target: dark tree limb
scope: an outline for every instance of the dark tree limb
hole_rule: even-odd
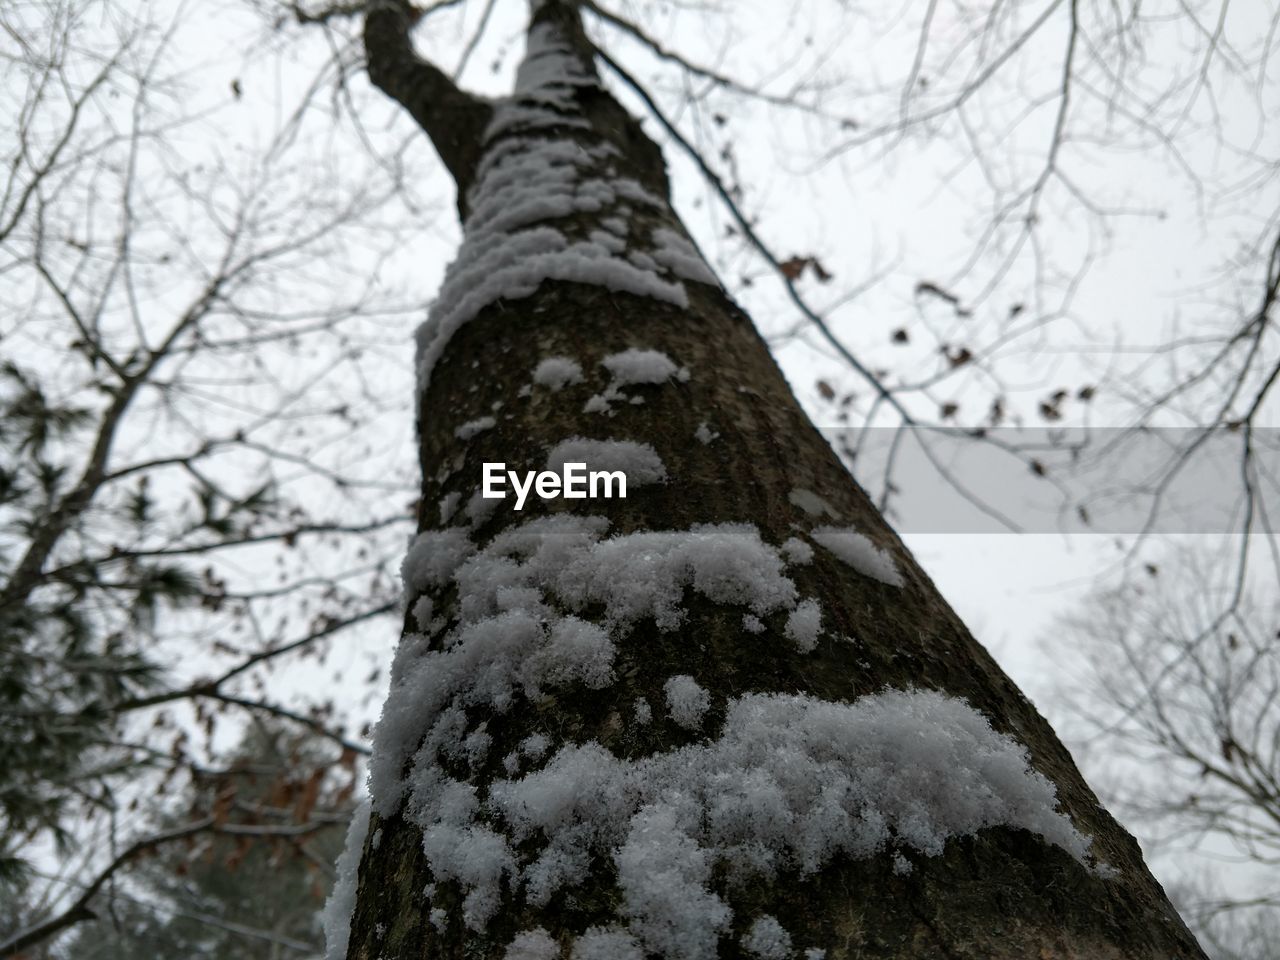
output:
[[[414,51],[409,33],[421,14],[403,0],[383,0],[371,5],[365,19],[363,34],[370,80],[382,91],[402,105],[428,135],[457,186],[459,211],[465,216],[466,208],[465,193],[473,178],[480,154],[483,134],[493,112],[489,103],[458,88],[446,74]]]

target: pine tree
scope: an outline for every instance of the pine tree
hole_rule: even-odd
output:
[[[423,126],[456,181],[465,239],[419,339],[420,529],[403,567],[409,610],[371,763],[372,811],[353,828],[327,918],[330,956],[616,960],[644,957],[766,957],[1179,958],[1204,956],[1145,867],[1136,844],[1101,807],[1049,726],[962,624],[800,409],[752,322],[724,293],[672,210],[661,150],[603,87],[574,3],[536,2],[513,96],[486,102],[461,91],[411,49],[412,7],[379,3],[364,21],[370,78]],[[626,499],[484,498],[483,463],[524,471],[582,461],[588,469],[626,472]]]

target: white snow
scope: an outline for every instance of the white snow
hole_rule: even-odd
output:
[[[591,856],[613,856],[629,928],[649,953],[710,958],[731,916],[730,905],[708,887],[712,869],[720,864],[732,885],[787,870],[806,877],[839,855],[861,858],[908,849],[926,856],[940,855],[948,839],[1000,824],[1024,828],[1084,861],[1090,844],[1057,809],[1053,785],[1029,766],[1025,747],[998,733],[965,702],[934,691],[889,690],[848,703],[833,703],[797,695],[749,694],[731,701],[718,739],[626,762],[595,743],[565,745],[540,769],[519,780],[494,783],[488,804],[517,843],[541,837],[542,849],[524,867],[525,882],[543,903],[557,890],[584,881]]]
[[[335,865],[336,877],[333,888],[324,906],[321,917],[325,940],[325,960],[346,960],[351,920],[354,909],[358,884],[358,871],[370,822],[371,805],[366,799],[356,806],[349,824],[343,850]]]
[[[616,255],[624,253],[627,247],[626,241],[615,234],[605,230],[593,230],[588,233],[588,240],[608,250],[610,254]]]
[[[425,594],[416,600],[412,609],[412,614],[421,632],[426,633],[430,631],[434,608],[434,603],[431,597]]]
[[[641,725],[646,725],[652,721],[652,710],[646,698],[638,698],[634,704],[634,716],[637,723]]]
[[[701,729],[703,717],[710,705],[710,697],[707,691],[702,687],[689,675],[678,675],[668,678],[663,687],[669,714],[678,725],[694,731]]]
[[[629,224],[624,214],[619,216],[605,217],[600,219],[600,224],[602,228],[624,239],[628,236],[629,230]]]
[[[754,616],[785,609],[793,643],[816,635],[821,620],[816,600],[797,601],[794,585],[781,574],[781,555],[750,526],[728,525],[604,537],[607,520],[558,514],[506,530],[451,569],[459,619],[436,651],[406,639],[397,653],[392,690],[376,732],[370,784],[378,812],[397,810],[420,827],[432,875],[461,884],[467,927],[481,931],[498,906],[504,883],[533,907],[586,880],[592,860],[613,859],[627,931],[646,953],[710,959],[732,916],[731,903],[709,886],[715,869],[734,885],[786,869],[807,876],[838,856],[861,858],[903,850],[937,856],[950,838],[1000,824],[1026,828],[1084,861],[1089,843],[1058,810],[1053,785],[1030,767],[1024,747],[997,732],[965,702],[933,691],[890,690],[846,704],[796,695],[749,693],[728,702],[723,726],[709,740],[625,762],[595,742],[564,744],[524,777],[495,781],[485,790],[444,773],[443,760],[473,760],[489,748],[483,725],[468,728],[468,708],[500,715],[517,699],[572,684],[609,684],[617,639],[642,618],[668,629],[682,620],[681,596],[689,587],[716,602],[746,607]],[[668,708],[676,722],[700,730],[711,698],[691,677],[681,674],[663,684]],[[605,611],[599,624],[560,613],[586,605]],[[636,700],[635,721],[648,720],[648,702]]]
[[[816,528],[809,533],[812,539],[859,573],[895,587],[902,587],[905,583],[892,556],[886,551],[878,547],[868,538],[851,527],[841,528],[826,526]]]
[[[603,394],[595,394],[584,405],[582,409],[584,413],[607,413],[612,415],[612,409],[610,405],[610,398]],[[616,394],[613,399],[618,399]]]
[[[496,498],[484,498],[482,489],[477,489],[468,500],[464,510],[469,523],[473,527],[478,527],[492,517],[503,501]]]
[[[753,634],[757,634],[761,633],[765,630],[765,626],[759,618],[751,614],[745,614],[742,619],[742,626],[745,631]]]
[[[807,599],[800,602],[790,614],[784,629],[785,634],[795,645],[800,653],[811,653],[816,647],[821,628],[821,607],[815,599]]]
[[[458,492],[452,492],[441,498],[438,504],[439,510],[440,522],[442,526],[448,524],[456,512],[458,508],[462,495]]]
[[[722,899],[707,888],[713,862],[711,855],[681,828],[675,808],[663,802],[644,807],[631,818],[628,835],[615,856],[619,883],[624,895],[622,913],[629,918],[631,930],[639,937],[647,952],[690,960],[713,960],[719,936],[727,927],[733,913]]]
[[[607,519],[561,515],[527,522],[504,531],[478,551],[461,528],[425,532],[416,537],[403,566],[408,593],[454,584],[457,592],[457,620],[443,638],[443,650],[426,651],[422,639],[404,638],[392,667],[393,682],[378,726],[370,776],[378,812],[394,812],[411,788],[402,771],[417,746],[428,765],[440,745],[461,740],[466,730],[454,729],[463,707],[481,705],[499,713],[509,708],[515,696],[536,697],[546,688],[580,683],[593,688],[610,682],[616,637],[624,636],[637,620],[651,620],[662,630],[674,629],[683,621],[682,599],[689,588],[716,603],[741,606],[758,615],[795,607],[796,587],[782,572],[782,557],[750,525],[701,525],[687,531],[636,532],[602,539]],[[559,610],[603,609],[602,625],[561,614]]]
[[[645,954],[636,938],[621,928],[616,926],[607,928],[591,927],[575,940],[570,956],[570,960],[645,960]]]
[[[533,373],[533,382],[557,392],[567,386],[583,382],[583,374],[581,365],[570,357],[560,356],[546,357],[538,364]]]
[[[492,416],[484,416],[464,423],[454,430],[454,436],[461,440],[466,441],[475,436],[496,426],[496,419]]]
[[[600,362],[612,375],[614,384],[619,387],[635,384],[660,384],[666,382],[677,373],[678,367],[665,353],[654,349],[631,348],[607,356]]]
[[[535,759],[541,758],[550,746],[550,740],[542,733],[536,733],[524,739],[519,746],[520,753],[527,757]]]
[[[667,479],[667,471],[660,457],[650,444],[626,440],[602,440],[573,437],[558,443],[548,454],[546,469],[561,474],[566,463],[585,463],[587,471],[621,471],[626,474],[628,487],[663,482]]]
[[[503,960],[558,960],[560,953],[559,946],[544,928],[539,927],[516,935],[506,949]]]
[[[720,285],[718,279],[688,238],[668,228],[658,227],[652,231],[651,238],[653,245],[652,256],[659,263],[669,268],[676,276],[717,287]]]
[[[501,714],[517,696],[535,698],[546,689],[579,683],[593,689],[610,681],[617,637],[625,636],[636,621],[651,620],[662,630],[674,630],[684,619],[683,596],[690,589],[714,602],[743,607],[757,615],[795,607],[796,586],[783,575],[781,557],[750,525],[703,525],[687,531],[636,532],[603,539],[607,519],[561,515],[527,522],[502,532],[478,551],[461,528],[425,532],[416,537],[402,567],[410,596],[430,587],[456,586],[456,620],[443,638],[443,649],[427,650],[424,636],[406,635],[392,666],[392,685],[377,728],[370,777],[377,812],[394,813],[408,794],[417,820],[429,827],[431,805],[424,799],[435,783],[423,775],[435,769],[436,753],[466,737],[464,707],[479,706]],[[598,625],[558,611],[589,607],[603,610],[603,622]],[[415,772],[406,778],[404,769],[416,751]]]
[[[492,742],[492,737],[482,728],[486,725],[482,723],[478,729],[468,734],[462,741],[463,752],[469,764],[474,768],[479,767],[485,760]]]
[[[813,549],[809,544],[798,538],[792,537],[785,540],[779,549],[789,564],[800,565],[807,565],[812,561],[814,553]]]
[[[838,519],[839,514],[831,504],[819,495],[807,489],[792,489],[788,495],[789,502],[811,516],[820,517],[825,515]]]
[[[603,392],[590,398],[582,410],[587,413],[600,412],[613,415],[612,403],[627,400],[633,404],[642,403],[644,398],[636,396],[628,397],[621,391],[626,386],[663,384],[673,379],[682,382],[688,381],[690,375],[687,367],[678,367],[665,352],[654,349],[633,347],[604,357],[601,363],[611,373],[611,380]]]
[[[694,435],[697,440],[704,445],[709,444],[720,436],[720,434],[712,430],[705,421],[699,423]]]
[[[570,616],[553,621],[547,644],[529,657],[524,666],[522,682],[534,697],[545,685],[564,687],[578,681],[590,689],[600,689],[612,682],[615,647],[605,630],[593,623]]]
[[[438,586],[448,581],[456,567],[474,550],[464,528],[448,528],[444,530],[432,530],[419,533],[413,540],[401,566],[401,576],[405,594],[410,597],[431,586]]]
[[[716,602],[746,606],[757,615],[792,606],[797,598],[794,584],[782,574],[782,564],[776,550],[760,541],[758,530],[745,524],[699,525],[688,531],[642,532],[615,537],[592,546],[581,562],[572,566],[563,581],[562,597],[576,607],[593,602],[604,603],[607,620],[624,625],[650,616],[663,631],[678,628],[684,617],[680,604],[686,586]]]
[[[761,960],[785,960],[791,954],[792,948],[791,937],[774,916],[766,914],[755,920],[740,943],[746,951]]]

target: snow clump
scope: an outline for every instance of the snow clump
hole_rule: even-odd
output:
[[[604,391],[591,397],[584,406],[584,412],[600,412],[612,415],[612,403],[628,399],[633,403],[644,398],[628,397],[622,392],[622,388],[635,385],[654,385],[666,383],[673,379],[686,383],[690,378],[688,367],[678,367],[662,350],[633,348],[606,356],[600,363],[611,373],[611,380]]]
[[[689,675],[677,675],[668,679],[663,687],[667,702],[669,714],[677,724],[687,729],[695,731],[701,729],[703,717],[710,705],[709,693]]]
[[[548,455],[546,469],[561,474],[566,463],[585,463],[587,471],[621,471],[626,474],[628,486],[665,482],[668,475],[664,464],[652,445],[626,440],[598,440],[579,437],[572,437],[557,444]]]
[[[751,694],[730,701],[720,737],[627,762],[594,742],[563,745],[540,770],[490,786],[487,809],[516,844],[539,841],[519,868],[530,903],[543,905],[557,891],[588,881],[588,865],[596,856],[614,859],[628,929],[648,952],[670,957],[712,958],[732,916],[731,906],[710,886],[713,872],[723,870],[731,889],[754,879],[772,880],[785,870],[808,877],[838,857],[864,858],[905,849],[937,857],[949,839],[1001,824],[1026,829],[1084,862],[1090,843],[1057,808],[1054,785],[1030,767],[1025,747],[992,729],[987,720],[965,702],[932,690],[889,690],[848,703],[832,703],[801,695]]]
[[[792,946],[791,937],[775,917],[766,914],[754,921],[748,932],[742,941],[743,948],[749,953],[761,960],[785,960],[791,954]]]
[[[902,587],[904,582],[896,563],[888,552],[878,547],[868,538],[851,527],[841,528],[822,526],[810,531],[811,538],[857,572],[891,586]]]
[[[789,616],[784,629],[785,636],[793,642],[800,653],[808,653],[815,649],[821,628],[821,607],[814,599],[806,599],[798,604]]]
[[[571,358],[562,356],[544,358],[533,371],[533,382],[557,392],[567,386],[583,382],[583,373],[580,364]]]
[[[325,960],[345,960],[350,934],[350,923],[354,909],[358,884],[358,871],[370,822],[371,806],[366,799],[356,806],[349,823],[343,850],[335,865],[336,877],[332,891],[327,899],[321,915],[326,945]]]
[[[496,426],[496,419],[491,416],[484,416],[463,424],[454,430],[455,437],[463,441],[467,441],[475,436]]]
[[[799,565],[807,565],[812,561],[814,552],[811,546],[799,538],[790,537],[779,547],[782,554],[790,564]]]

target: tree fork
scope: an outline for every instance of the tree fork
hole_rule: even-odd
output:
[[[485,460],[539,466],[554,445],[574,435],[648,443],[661,455],[669,480],[629,490],[628,498],[590,503],[530,500],[522,513],[477,511],[466,533],[480,544],[538,517],[604,516],[611,536],[654,530],[686,531],[700,524],[753,524],[767,544],[779,544],[822,523],[853,527],[893,558],[902,586],[865,576],[823,548],[787,572],[800,595],[821,600],[823,636],[809,653],[786,640],[780,614],[764,616],[763,633],[746,633],[742,612],[686,589],[679,631],[642,619],[617,639],[612,683],[602,687],[567,686],[513,699],[501,709],[468,706],[465,729],[485,731],[487,754],[477,761],[443,760],[442,769],[481,792],[513,774],[498,758],[515,756],[530,732],[546,732],[555,745],[598,743],[614,757],[635,761],[715,738],[734,698],[754,693],[791,694],[844,705],[891,690],[934,690],[964,701],[1027,751],[1032,767],[1055,786],[1059,811],[1092,842],[1088,864],[1026,829],[1002,824],[948,839],[939,855],[837,855],[807,876],[785,866],[776,876],[733,886],[718,865],[707,883],[733,907],[714,949],[721,957],[747,956],[751,923],[767,914],[789,933],[791,956],[817,947],[829,958],[1200,958],[1204,956],[1143,862],[1137,844],[1100,805],[1047,723],[966,629],[800,408],[750,319],[716,285],[685,278],[686,303],[557,276],[552,269],[529,291],[487,302],[443,338],[420,342],[430,374],[418,403],[423,473],[419,530],[458,529],[457,509],[478,489]],[[361,846],[349,941],[329,948],[352,959],[522,957],[568,956],[588,928],[617,927],[635,917],[616,884],[616,863],[594,855],[581,879],[537,906],[504,876],[499,906],[481,924],[466,920],[466,883],[434,873],[411,807],[397,801],[374,811]],[[608,158],[617,179],[631,178],[662,203],[629,205],[627,241],[665,229],[687,236],[672,210],[662,152],[599,84],[581,83],[573,91],[574,110],[484,137],[497,111],[440,91],[440,73],[429,65],[406,72],[409,19],[389,22],[385,6],[365,21],[370,74],[424,126],[458,184],[460,211],[476,214],[467,197],[489,157],[518,147],[509,140],[570,143]],[[658,350],[690,371],[687,381],[640,385],[606,413],[582,410],[611,389],[601,359],[634,348]],[[711,696],[701,731],[692,732],[662,713],[664,683],[674,675],[691,675]],[[537,3],[531,26],[551,28],[593,78],[593,55],[573,4]],[[522,391],[539,359],[571,357],[581,362],[583,383]],[[579,211],[546,218],[567,234],[586,234],[596,215]],[[444,648],[445,631],[436,629],[420,647],[398,654],[398,668]],[[448,584],[433,592],[435,610],[457,624],[459,595]],[[418,591],[410,594],[402,648],[419,642]],[[493,426],[460,440],[458,426],[489,419]],[[652,723],[634,722],[638,700],[654,705]],[[516,939],[532,930],[546,933],[541,948]],[[598,605],[578,610],[586,620],[605,622]],[[513,846],[520,857],[531,851],[532,836]],[[375,765],[387,744],[375,738]]]

